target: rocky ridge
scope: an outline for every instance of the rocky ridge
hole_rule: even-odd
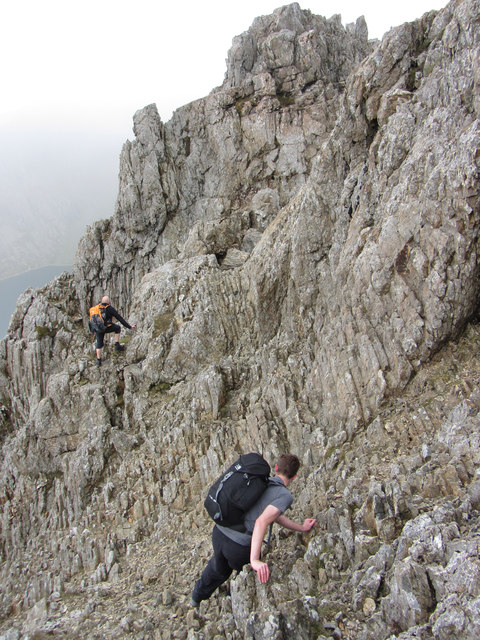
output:
[[[477,302],[479,95],[479,2],[462,1],[390,31],[380,43],[369,43],[363,19],[345,29],[338,18],[325,20],[293,4],[255,22],[249,31],[233,41],[224,84],[203,100],[181,108],[165,126],[152,105],[134,115],[136,141],[125,145],[121,158],[119,195],[114,216],[93,226],[80,244],[74,277],[63,276],[41,291],[27,291],[19,302],[1,353],[3,467],[1,474],[2,634],[9,640],[31,637],[246,638],[478,638],[480,575],[478,556],[480,494],[478,472],[479,400]],[[287,448],[298,452],[305,466],[295,491],[294,516],[316,515],[320,525],[307,539],[277,533],[270,552],[275,580],[262,588],[247,568],[231,584],[231,595],[219,594],[195,612],[187,607],[190,589],[210,550],[209,525],[201,503],[205,488],[237,451],[262,449],[270,460]],[[91,339],[83,331],[87,306],[105,290],[140,328],[128,338],[126,355],[110,352],[100,373],[95,369]]]
[[[120,160],[119,194],[114,216],[94,226],[79,244],[75,273],[81,301],[93,299],[106,287],[115,289],[120,307],[128,304],[143,275],[170,259],[213,253],[223,260],[229,250],[250,251],[267,225],[305,182],[315,156],[331,130],[336,118],[336,106],[349,72],[371,49],[364,20],[345,30],[338,15],[329,20],[302,10],[295,4],[268,17],[258,18],[248,32],[235,39],[228,56],[226,77],[222,86],[207,97],[177,110],[167,124],[161,122],[155,104],[136,112],[134,119],[135,141],[124,144]]]

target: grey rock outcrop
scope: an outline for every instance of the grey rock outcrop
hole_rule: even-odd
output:
[[[222,258],[231,247],[240,248],[248,230],[264,227],[306,181],[312,162],[335,122],[338,99],[348,74],[371,49],[363,18],[355,28],[344,29],[338,16],[328,20],[310,13],[294,4],[277,11],[271,16],[258,19],[249,31],[235,40],[229,54],[224,84],[208,96],[176,111],[167,124],[161,122],[155,105],[149,105],[134,115],[135,141],[125,143],[120,160],[119,193],[114,217],[93,226],[80,243],[75,270],[80,299],[89,300],[105,288],[114,290],[121,306],[130,302],[133,291],[144,274],[173,257],[213,253]],[[258,193],[269,188],[271,196],[261,210]]]
[[[380,43],[369,43],[363,19],[343,29],[339,18],[323,19],[293,4],[255,21],[251,29],[233,41],[224,84],[204,99],[181,108],[163,125],[153,104],[134,114],[135,140],[122,148],[118,202],[112,218],[93,225],[80,244],[73,277],[63,276],[41,291],[25,292],[1,346],[0,385],[2,408],[1,630],[6,638],[53,631],[70,637],[285,638],[337,637],[359,639],[477,637],[480,575],[478,569],[480,367],[478,353],[479,146],[480,136],[478,1],[464,0],[390,31]],[[209,552],[209,524],[202,507],[204,490],[236,452],[259,449],[271,460],[287,448],[298,452],[305,466],[296,490],[295,516],[316,515],[319,527],[308,536],[275,534],[269,556],[276,575],[269,585],[259,585],[248,567],[232,582],[230,598],[221,593],[194,613],[186,608],[191,587]],[[126,338],[126,354],[116,354],[107,343],[104,366],[97,370],[91,338],[84,331],[88,305],[106,291],[138,329]]]

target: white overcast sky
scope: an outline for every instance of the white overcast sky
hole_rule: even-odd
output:
[[[174,109],[203,96],[222,83],[226,67],[225,60],[234,36],[246,31],[257,16],[268,14],[287,2],[263,0],[194,0],[81,0],[5,0],[1,13],[0,42],[1,69],[0,130],[44,127],[59,130],[83,129],[118,132],[125,138],[132,138],[132,116],[137,109],[155,101],[163,121],[167,121]],[[341,13],[343,24],[354,22],[361,14],[366,17],[370,38],[379,38],[392,27],[419,18],[427,11],[444,7],[446,0],[403,0],[391,3],[374,0],[303,0],[299,6],[326,17]]]

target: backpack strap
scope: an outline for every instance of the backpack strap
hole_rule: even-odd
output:
[[[226,473],[221,480],[221,481],[218,486],[214,497],[210,496],[209,496],[211,500],[213,500],[218,506],[219,513],[218,516],[216,515],[215,519],[220,520],[222,519],[222,513],[220,505],[218,502],[218,497],[220,493],[220,492],[223,488],[225,482],[233,475],[234,471],[229,471],[231,472]]]

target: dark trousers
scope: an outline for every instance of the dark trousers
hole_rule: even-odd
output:
[[[121,329],[120,325],[116,324],[111,324],[102,332],[96,331],[96,348],[99,349],[103,348],[104,344],[104,339],[105,333],[109,333],[113,332],[116,333],[120,333]]]
[[[250,559],[250,546],[241,545],[235,542],[226,536],[215,526],[212,533],[213,555],[202,573],[200,578],[196,583],[193,591],[192,598],[197,602],[204,600],[209,598],[215,590],[229,578],[233,570],[240,571],[244,565],[248,563]]]

